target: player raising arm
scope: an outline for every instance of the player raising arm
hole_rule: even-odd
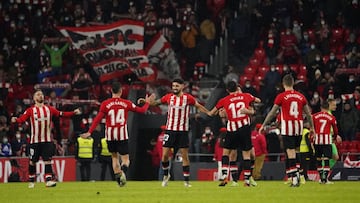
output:
[[[77,115],[81,113],[81,112],[78,108],[71,112],[66,112],[60,111],[53,107],[49,105],[44,105],[44,93],[40,90],[35,90],[33,97],[35,104],[27,109],[25,110],[24,114],[19,117],[12,117],[11,120],[12,123],[22,123],[30,119],[31,129],[29,159],[30,157],[29,166],[29,188],[34,188],[35,185],[36,169],[35,163],[39,161],[40,155],[45,165],[45,173],[46,187],[56,187],[56,182],[52,178],[53,173],[52,168],[51,161],[53,153],[54,148],[53,139],[51,133],[51,124],[53,116],[58,117],[70,117],[76,114]]]
[[[89,137],[104,116],[105,116],[106,120],[105,127],[105,135],[107,142],[109,152],[112,154],[112,165],[115,176],[117,182],[120,187],[124,186],[126,183],[126,172],[130,163],[129,157],[128,142],[128,137],[127,120],[129,111],[140,113],[145,113],[149,107],[149,103],[153,102],[154,98],[154,95],[148,96],[144,99],[145,103],[142,107],[139,107],[130,101],[122,98],[121,97],[122,91],[120,82],[113,82],[111,90],[112,94],[112,98],[107,99],[101,103],[99,113],[94,119],[89,129],[86,133],[79,135],[85,138]],[[121,160],[121,167],[120,164],[120,158]]]

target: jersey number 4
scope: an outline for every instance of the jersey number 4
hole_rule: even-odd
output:
[[[289,114],[295,118],[298,118],[299,115],[298,104],[296,101],[292,101],[290,104]]]

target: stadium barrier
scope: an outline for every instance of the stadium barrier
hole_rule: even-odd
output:
[[[22,182],[28,180],[28,169],[29,159],[25,157],[11,157],[9,158],[0,158],[0,183],[15,182]],[[76,181],[76,159],[73,157],[53,157],[52,163],[54,173],[54,177],[60,182],[67,181]],[[41,159],[36,165],[36,182],[44,182],[44,178],[45,164]]]

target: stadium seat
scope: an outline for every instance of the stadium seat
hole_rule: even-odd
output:
[[[266,56],[265,50],[262,48],[256,48],[254,51],[254,58],[258,59],[260,62],[261,65],[264,61]]]
[[[311,42],[315,42],[316,41],[316,37],[315,32],[313,29],[309,29],[307,30],[309,38]]]
[[[321,58],[323,58],[324,65],[325,64],[327,63],[329,59],[329,55],[325,55]],[[335,52],[336,52],[336,51],[335,50]]]
[[[246,66],[244,69],[244,74],[246,75],[250,75],[254,76],[256,73],[256,68],[251,66]]]
[[[268,65],[260,65],[258,68],[258,75],[265,77],[266,74],[270,69]]]
[[[264,77],[258,74],[254,76],[253,80],[253,84],[259,86],[262,81],[264,78]]]
[[[292,70],[296,73],[300,72],[298,70],[299,67],[298,64],[290,64],[289,66],[291,70]]]
[[[260,59],[253,57],[254,58],[250,58],[249,62],[249,66],[253,68],[257,69],[258,67],[262,62]]]
[[[306,65],[299,65],[299,74],[304,75],[306,76],[307,74],[307,69]]]
[[[332,28],[331,31],[331,39],[335,40],[336,43],[340,43],[338,42],[342,43],[343,41],[343,32],[344,32],[343,28],[338,27],[336,28]]]

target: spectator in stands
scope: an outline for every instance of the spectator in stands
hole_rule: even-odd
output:
[[[279,37],[277,32],[276,29],[272,28],[270,28],[268,32],[267,36],[264,42],[264,48],[266,52],[267,62],[269,64],[275,64],[276,62],[276,57],[278,53],[279,41]]]
[[[307,67],[308,69],[308,77],[309,75],[308,79],[311,80],[313,79],[314,74],[316,70],[321,70],[319,71],[323,74],[325,71],[325,65],[320,54],[316,54],[315,56],[315,60],[311,63],[309,63]]]
[[[199,34],[197,25],[193,21],[190,25],[190,23],[186,24],[185,29],[181,34],[181,39],[182,45],[184,48],[184,53],[186,60],[186,65],[185,78],[187,79],[191,78],[192,74],[193,74],[194,66],[198,59],[198,51],[196,48],[197,42],[196,38],[197,38]]]
[[[344,103],[343,112],[341,113],[340,124],[340,125],[342,140],[345,140],[350,141],[355,140],[356,131],[357,129],[357,125],[359,120],[359,116],[357,112],[351,105],[349,101],[347,101]]]
[[[274,153],[278,154],[283,152],[283,150],[282,137],[281,137],[279,128],[277,126],[276,122],[274,122],[265,130],[265,134],[267,145],[267,150],[269,154]],[[277,156],[269,156],[269,160],[272,161],[279,161],[279,155],[275,155]]]
[[[316,32],[317,39],[317,43],[319,46],[320,51],[325,55],[329,54],[330,48],[329,41],[330,35],[330,31],[327,22],[324,20],[326,19],[321,18],[320,21],[319,25],[318,23],[315,33]]]
[[[264,82],[264,86],[261,91],[261,99],[264,103],[266,106],[271,103],[274,99],[277,93],[275,88],[273,87],[279,86],[279,85],[281,81],[281,75],[276,69],[275,65],[273,64],[270,65],[270,69],[265,75]]]
[[[201,22],[200,27],[200,32],[201,38],[199,43],[200,57],[200,61],[208,63],[210,59],[210,54],[212,54],[215,43],[216,31],[214,22],[208,17],[209,18],[207,18]]]
[[[225,65],[223,68],[223,70],[224,78],[222,78],[223,82],[225,83],[223,84],[226,84],[231,81],[236,81],[234,82],[239,83],[239,75],[235,72],[235,68],[231,65]]]
[[[360,83],[359,82],[355,76],[356,75],[351,74],[348,76],[348,80],[343,83],[343,86],[342,93],[349,94],[353,93],[354,92],[356,87],[359,86]]]
[[[202,146],[202,152],[205,153],[212,153],[214,152],[214,148],[215,140],[214,134],[210,126],[206,126],[204,129],[204,131],[201,138]]]
[[[322,54],[320,50],[316,47],[315,43],[312,42],[310,45],[310,50],[305,54],[305,58],[304,63],[307,67],[315,61],[316,57],[316,55],[320,55],[321,56]]]
[[[234,54],[234,56],[238,58],[243,59],[248,56],[249,52],[250,26],[250,14],[248,8],[244,7],[237,13],[239,13],[237,17],[231,22],[230,27],[229,33],[229,37],[233,46],[232,54]]]
[[[8,123],[8,118],[4,116],[0,116],[0,140],[4,139],[2,138],[4,137],[8,137],[10,134],[10,129]]]
[[[252,85],[250,80],[246,80],[245,83],[244,87],[242,89],[243,92],[246,93],[250,93],[252,95],[257,97],[258,93],[257,91]]]
[[[298,20],[294,20],[293,22],[292,31],[296,37],[298,42],[300,42],[300,41],[302,38],[302,29],[301,24],[299,24]]]
[[[322,97],[320,97],[319,93],[316,91],[315,90],[312,97],[309,101],[309,103],[312,110],[312,113],[315,113],[320,111],[320,107],[322,102]]]
[[[2,143],[0,145],[0,156],[4,157],[8,157],[12,156],[12,150],[11,145],[8,140],[8,137],[6,136],[5,135],[2,139]]]
[[[52,47],[50,47],[45,43],[44,42],[44,46],[47,52],[49,53],[50,57],[50,63],[52,71],[53,74],[56,75],[62,74],[63,56],[64,52],[68,49],[69,45],[69,43],[67,43],[60,48],[59,49],[59,44],[53,44]]]
[[[289,67],[289,64],[285,64],[287,63],[283,64],[283,69],[281,77],[282,78],[286,75],[291,74],[291,75],[296,81],[297,75],[297,74],[294,70]]]
[[[9,112],[8,112],[6,107],[5,109],[3,98],[0,100],[0,116],[6,116],[4,117],[9,118]]]
[[[328,71],[331,75],[335,75],[334,74],[336,70],[336,69],[341,68],[342,65],[339,59],[336,58],[335,53],[334,51],[331,51],[329,56],[329,60],[325,63],[325,69],[327,73]]]
[[[303,64],[305,61],[306,63],[306,57],[305,57],[311,48],[310,48],[312,43],[313,43],[309,37],[308,32],[306,31],[304,31],[302,35],[302,37],[299,42],[299,48],[302,59]]]
[[[293,34],[291,29],[289,28],[287,28],[285,34],[280,37],[280,49],[277,57],[279,61],[282,61],[283,63],[294,64],[299,62],[300,51],[298,47],[298,42],[296,36]]]
[[[27,143],[25,138],[23,137],[22,133],[18,130],[17,132],[16,130],[15,136],[12,140],[11,143],[13,154],[14,155],[20,157],[25,157],[26,155],[26,147]]]
[[[78,71],[74,76],[72,83],[73,91],[77,92],[77,95],[78,93],[80,99],[89,99],[89,89],[93,82],[93,81],[90,76],[85,70],[83,67],[80,67]]]
[[[323,82],[323,78],[320,70],[317,69],[313,75],[313,76],[308,75],[309,83],[309,90],[312,92],[317,91],[319,87],[322,83]],[[321,96],[325,96],[323,94],[319,93]]]
[[[352,0],[350,5],[349,3],[344,6],[344,10],[343,11],[345,19],[345,25],[349,27],[350,29],[354,29],[359,28],[359,23],[358,19],[360,19],[360,7],[358,3],[358,0]]]
[[[348,53],[352,51],[355,46],[356,50],[359,50],[360,48],[360,44],[357,42],[356,35],[353,31],[349,36],[348,41],[346,41],[346,44],[345,42],[343,53]]]
[[[359,68],[360,66],[359,67],[360,61],[360,51],[359,53],[358,48],[354,47],[353,47],[351,51],[347,53],[344,53],[347,55],[345,56],[346,62],[346,67],[349,68]]]

